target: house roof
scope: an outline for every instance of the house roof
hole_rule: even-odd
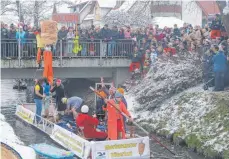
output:
[[[205,15],[207,16],[211,14],[220,14],[220,11],[218,6],[215,0],[211,1],[196,1],[196,2],[202,10]]]
[[[98,3],[101,8],[114,8],[116,5],[116,0],[97,0]],[[92,1],[94,0],[80,0],[78,1],[77,1],[75,5],[68,7],[70,8],[78,6],[78,5]]]
[[[98,3],[101,8],[114,8],[116,5],[116,0],[97,0]]]
[[[67,8],[72,8],[77,6],[81,4],[89,2],[91,0],[78,0],[75,5],[69,7]]]

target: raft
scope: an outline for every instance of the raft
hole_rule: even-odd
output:
[[[94,139],[88,139],[84,138],[83,134],[77,134],[77,127],[74,127],[73,123],[67,117],[62,119],[66,120],[61,122],[59,125],[52,122],[46,118],[40,117],[41,119],[39,123],[36,123],[36,117],[35,110],[36,108],[35,103],[25,103],[21,105],[17,105],[16,113],[15,114],[18,118],[32,126],[38,130],[42,131],[45,135],[49,136],[54,142],[61,146],[65,149],[70,151],[79,158],[84,159],[93,159],[100,158],[113,159],[111,158],[120,159],[150,159],[150,154],[149,137],[147,136],[143,137],[139,136],[135,136],[134,138],[130,138],[119,140],[114,140],[98,141]],[[67,124],[71,124],[73,127],[66,127]]]
[[[74,155],[72,152],[68,151],[66,151],[62,149],[49,145],[45,143],[40,143],[42,144],[38,144],[30,145],[31,149],[32,147],[36,152],[36,153],[43,157],[47,157],[53,159],[73,159]]]
[[[21,155],[14,149],[8,145],[2,142],[1,143],[1,159],[22,159]]]

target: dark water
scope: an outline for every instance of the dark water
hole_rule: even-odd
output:
[[[18,119],[16,119],[14,114],[16,108],[15,106],[19,101],[28,103],[33,102],[33,87],[31,81],[29,86],[28,86],[27,90],[12,90],[13,84],[13,80],[1,80],[1,113],[5,116],[6,120],[13,128],[15,133],[20,139],[26,145],[41,143],[45,143],[57,146],[50,138],[43,133],[34,128]],[[192,152],[191,152],[185,148],[178,146],[174,146],[170,143],[165,140],[160,139],[162,143],[166,145],[171,150],[176,153],[176,156],[171,155],[168,151],[161,147],[160,145],[153,141],[151,141],[151,147],[152,155],[154,159],[203,159],[205,158]],[[94,103],[94,96],[88,88],[90,86],[94,86],[94,82],[84,79],[79,80],[70,80],[66,83],[65,87],[67,90],[67,95],[70,96],[76,95],[84,98],[89,106],[93,107]],[[136,132],[141,135],[141,131]]]

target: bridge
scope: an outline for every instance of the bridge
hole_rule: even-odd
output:
[[[94,78],[98,78],[102,77],[112,79],[116,85],[124,82],[126,78],[130,75],[128,71],[129,66],[131,61],[126,55],[119,55],[115,54],[111,56],[107,56],[101,53],[97,56],[88,56],[90,55],[82,56],[76,56],[70,57],[62,56],[62,53],[58,54],[54,54],[53,59],[53,64],[54,78],[89,78],[87,79]],[[26,54],[19,51],[16,57],[9,56],[1,59],[1,79],[27,79],[38,78],[42,77],[43,71],[37,69],[38,65],[37,65],[35,57],[30,54]]]

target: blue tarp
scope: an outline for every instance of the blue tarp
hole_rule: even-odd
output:
[[[30,145],[30,147],[32,147],[36,152],[36,153],[44,157],[47,157],[53,159],[73,159],[74,155],[72,152],[68,151],[66,151],[62,149],[49,145],[45,143],[40,143],[42,144],[38,144]]]

